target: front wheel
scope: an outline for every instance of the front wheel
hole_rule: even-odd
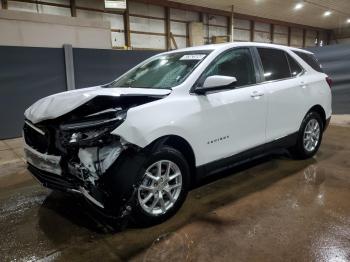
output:
[[[290,148],[290,152],[292,156],[298,159],[305,159],[310,158],[316,154],[320,146],[322,140],[323,130],[324,130],[323,126],[323,122],[320,116],[317,112],[309,112],[305,117],[300,128],[296,145],[294,147]]]
[[[136,203],[135,208],[133,213],[133,217],[139,225],[147,226],[160,223],[174,215],[183,203],[188,193],[190,177],[188,164],[182,154],[176,149],[169,147],[164,147],[151,154],[149,158],[144,164],[139,175],[140,181],[135,199]]]

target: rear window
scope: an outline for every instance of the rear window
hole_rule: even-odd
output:
[[[296,51],[292,51],[295,53],[300,57],[310,66],[315,70],[319,72],[323,73],[322,67],[321,66],[317,60],[314,56],[314,55],[302,52]]]

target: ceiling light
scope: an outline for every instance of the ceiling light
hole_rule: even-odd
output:
[[[346,22],[349,23],[350,23],[350,17],[349,20],[348,18]]]
[[[324,16],[329,16],[333,13],[330,11],[326,11],[325,13],[324,11]]]
[[[304,7],[304,4],[302,3],[297,3],[294,8],[294,10],[298,10]]]

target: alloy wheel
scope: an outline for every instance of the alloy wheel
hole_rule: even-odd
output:
[[[317,120],[315,119],[310,119],[305,128],[303,136],[303,142],[304,148],[307,152],[311,152],[315,150],[319,142],[320,136],[320,126]]]
[[[152,164],[147,168],[142,181],[138,189],[138,201],[142,209],[147,213],[153,216],[156,216],[164,214],[170,209],[174,206],[180,195],[182,188],[182,174],[180,168],[173,162],[169,160],[161,160]]]

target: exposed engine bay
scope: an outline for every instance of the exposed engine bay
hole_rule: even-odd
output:
[[[139,148],[110,133],[123,123],[126,118],[128,109],[160,99],[165,96],[143,95],[122,95],[120,96],[98,96],[70,112],[55,119],[50,119],[34,124],[26,118],[23,133],[26,144],[25,149],[26,157],[32,173],[41,183],[50,188],[82,194],[97,206],[104,208],[106,198],[110,194],[107,172],[124,151],[131,150],[137,151]],[[47,178],[48,174],[44,173],[51,173],[51,177]],[[54,175],[56,180],[52,180]],[[66,185],[69,180],[69,186]]]

